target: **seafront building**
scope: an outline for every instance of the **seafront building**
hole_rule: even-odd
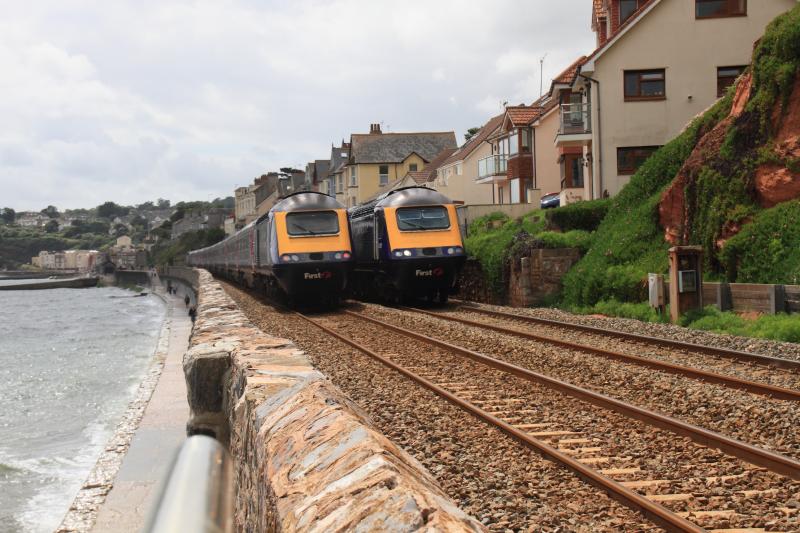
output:
[[[403,177],[410,172],[420,171],[446,149],[455,150],[457,146],[455,132],[423,132],[383,133],[379,123],[372,123],[368,134],[351,134],[349,148],[340,179],[344,181],[343,202],[348,208],[362,203],[392,182]],[[337,188],[337,199],[340,194]]]
[[[753,46],[771,19],[795,6],[796,0],[591,0],[591,30],[595,33],[596,49],[578,58],[554,78],[546,94],[531,103],[506,106],[503,113],[488,120],[472,138],[458,148],[453,132],[383,133],[380,124],[371,124],[369,134],[351,134],[349,141],[332,147],[325,174],[315,170],[320,159],[308,164],[305,179],[350,208],[385,191],[412,184],[431,186],[461,204],[537,204],[544,194],[559,193],[560,205],[617,194],[648,156],[680,132],[690,120],[723,96],[749,63]],[[423,172],[446,148],[453,152],[438,162],[432,172]]]
[[[65,251],[42,251],[36,256],[31,259],[31,264],[34,266],[44,270],[67,270],[81,272],[90,272],[94,270],[102,253],[96,250],[67,250]]]
[[[754,44],[762,35],[767,24],[778,15],[794,7],[796,0],[701,0],[685,1],[663,0],[593,0],[592,28],[596,35],[597,47],[578,67],[577,73],[568,91],[563,91],[560,103],[561,127],[555,142],[559,152],[569,156],[566,161],[585,170],[582,190],[582,199],[592,199],[615,194],[629,181],[630,177],[650,154],[678,134],[690,120],[715,102],[749,64]]]

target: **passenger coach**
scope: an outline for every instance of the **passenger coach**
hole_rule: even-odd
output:
[[[362,297],[376,297],[395,302],[405,298],[423,298],[444,303],[455,286],[460,271],[466,259],[455,206],[445,195],[424,187],[409,187],[388,192],[375,200],[349,210],[356,262],[352,277],[352,288],[355,295]]]
[[[189,253],[188,261],[190,265],[205,268],[216,274],[265,292],[270,296],[285,295],[291,302],[313,300],[320,303],[335,303],[339,301],[346,286],[348,274],[354,262],[347,213],[343,205],[329,196],[316,192],[299,192],[285,198],[274,205],[270,211],[235,234],[212,246]]]

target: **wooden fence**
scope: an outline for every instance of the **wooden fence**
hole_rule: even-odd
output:
[[[800,312],[800,285],[783,285],[736,283],[704,282],[702,287],[704,305],[714,305],[719,309],[725,311],[729,310],[737,312],[756,312],[766,314],[773,314],[781,312],[792,313]],[[669,297],[668,281],[665,285],[665,294]]]

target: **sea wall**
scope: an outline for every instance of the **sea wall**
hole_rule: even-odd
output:
[[[303,352],[287,340],[267,335],[251,324],[207,271],[173,268],[164,274],[194,283],[198,296],[198,316],[184,363],[192,414],[188,426],[189,432],[213,434],[227,444],[235,462],[235,519],[237,531],[423,530],[476,531],[483,527],[451,502],[422,465],[375,430],[365,415],[309,363]]]

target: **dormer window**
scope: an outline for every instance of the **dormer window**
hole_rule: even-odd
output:
[[[636,12],[638,8],[639,0],[620,0],[619,9],[620,25],[624,23]]]

